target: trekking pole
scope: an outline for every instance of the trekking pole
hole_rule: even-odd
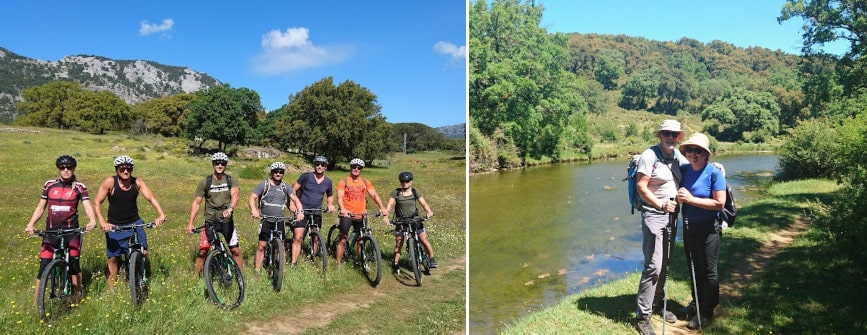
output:
[[[696,316],[700,330],[701,328],[702,330],[699,297],[699,292],[697,286],[693,255],[692,256],[690,248],[686,248],[690,261],[690,266],[692,278],[694,295],[694,299],[696,307]],[[683,219],[684,223],[684,228],[686,231],[684,234],[685,238],[689,237],[689,225],[688,220],[685,215]],[[692,245],[691,244],[691,238],[688,244]]]
[[[670,266],[671,252],[670,244],[672,228],[675,224],[677,217],[676,212],[669,214],[669,221],[664,231],[664,258],[663,262],[666,269],[664,280],[664,293],[663,300],[662,323],[662,334],[664,335],[666,326],[667,300],[668,272]],[[674,201],[674,198],[670,198],[670,201]]]

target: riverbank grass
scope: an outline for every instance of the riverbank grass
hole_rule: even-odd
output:
[[[754,264],[751,257],[779,231],[799,221],[809,223],[812,214],[838,194],[840,188],[835,182],[827,180],[807,180],[774,184],[768,188],[765,197],[739,208],[739,215],[736,228],[726,230],[723,237],[720,264],[721,285],[731,288],[721,305],[721,311],[705,330],[705,334],[855,334],[867,332],[867,323],[863,319],[864,309],[860,302],[867,300],[866,280],[862,269],[825,247],[823,234],[814,228],[810,228],[774,257],[769,265],[752,270],[752,280],[733,284],[731,275],[734,268]],[[567,297],[557,304],[518,320],[504,330],[504,334],[635,334],[633,324],[639,273],[636,272],[616,281]],[[682,244],[675,248],[668,289],[669,309],[681,307],[690,302],[690,285],[689,268],[685,261]],[[659,332],[660,325],[658,317],[654,327]]]

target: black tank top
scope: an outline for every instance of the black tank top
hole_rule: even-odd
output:
[[[131,176],[131,186],[129,190],[123,190],[119,184],[118,176],[114,176],[114,182],[113,191],[109,193],[108,198],[109,203],[108,218],[109,223],[116,225],[126,225],[131,224],[139,219],[139,215],[137,205],[137,197],[139,193],[135,178]]]

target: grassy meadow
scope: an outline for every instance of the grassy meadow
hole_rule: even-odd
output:
[[[719,267],[721,286],[731,286],[728,300],[721,302],[722,311],[702,333],[709,334],[864,334],[867,330],[862,303],[867,296],[864,276],[859,268],[824,244],[822,234],[814,228],[809,229],[773,258],[767,266],[756,269],[751,281],[731,277],[732,269],[746,265],[755,267],[752,256],[762,244],[772,239],[775,233],[798,220],[809,223],[815,212],[830,201],[832,194],[840,191],[840,187],[831,180],[803,180],[768,185],[764,198],[741,206],[736,227],[725,231],[722,241]],[[635,272],[623,278],[565,298],[560,303],[512,322],[504,334],[633,334],[637,332],[633,326],[636,294],[640,273]],[[678,244],[674,251],[668,287],[669,309],[674,310],[689,303],[691,283],[682,245]],[[659,333],[662,324],[657,316],[653,328]]]
[[[148,136],[99,135],[39,128],[18,128],[14,131],[0,129],[0,235],[0,306],[0,333],[174,334],[219,332],[238,333],[248,325],[260,323],[322,301],[339,300],[342,295],[370,287],[360,273],[350,266],[338,270],[333,258],[325,278],[312,265],[301,262],[297,270],[286,273],[282,292],[274,293],[266,280],[255,280],[252,270],[258,224],[250,217],[247,199],[255,185],[267,177],[265,170],[275,159],[300,168],[296,171],[287,171],[286,179],[294,181],[300,172],[312,170],[310,163],[292,155],[266,159],[232,158],[227,171],[240,182],[241,196],[235,216],[241,242],[247,291],[243,304],[234,311],[221,311],[204,298],[204,283],[192,274],[192,263],[199,238],[184,233],[194,189],[198,182],[213,170],[206,155],[190,155],[186,140]],[[39,199],[42,182],[58,176],[54,161],[61,154],[73,155],[78,161],[77,178],[87,186],[94,197],[100,180],[114,174],[112,158],[125,153],[136,160],[134,176],[143,178],[155,193],[168,219],[164,226],[148,231],[152,274],[149,299],[137,308],[130,306],[127,283],[119,282],[112,293],[107,290],[104,234],[99,227],[84,236],[81,264],[86,288],[85,298],[68,313],[46,323],[39,319],[32,298],[38,259],[39,238],[29,238],[23,231]],[[384,201],[397,184],[397,174],[407,169],[415,174],[414,186],[423,191],[436,216],[426,224],[441,269],[452,260],[464,259],[466,252],[466,226],[465,157],[463,153],[394,154],[378,166],[365,169],[362,176],[371,180]],[[397,333],[404,325],[393,322],[393,307],[405,306],[409,319],[437,332],[462,332],[465,327],[465,274],[462,270],[429,280],[421,287],[409,287],[397,296],[406,298],[399,301],[385,300],[353,313],[378,332]],[[372,226],[383,252],[384,266],[393,256],[393,239],[380,219],[373,219]],[[325,328],[345,333],[360,327],[338,318]],[[335,182],[348,174],[346,161],[326,173]],[[154,220],[155,214],[149,203],[139,198],[139,210],[146,221]],[[431,298],[424,310],[412,311],[413,300]],[[337,220],[335,214],[326,214],[323,224],[327,227]],[[382,282],[396,281],[384,267]],[[434,290],[451,287],[448,294],[436,296]],[[87,219],[81,206],[80,225],[87,224]],[[44,229],[44,214],[35,227]],[[340,321],[353,328],[341,328]]]

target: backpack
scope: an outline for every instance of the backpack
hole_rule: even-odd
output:
[[[637,185],[637,175],[638,163],[641,157],[641,154],[637,154],[632,156],[627,168],[627,177],[623,180],[628,182],[627,188],[628,194],[628,199],[631,206],[631,213],[634,215],[635,210],[642,211],[643,209],[642,205],[645,203],[638,193]],[[655,170],[658,162],[662,161],[662,153],[660,148],[656,145],[651,147],[657,157],[652,168]],[[677,155],[675,151],[675,162]]]
[[[412,195],[414,200],[418,201],[419,198],[417,192],[415,188],[412,188],[411,191],[412,191]],[[401,188],[396,188],[395,191],[396,196],[392,197],[397,201],[401,191]],[[415,206],[415,211],[414,216],[418,216],[418,208],[419,207]],[[395,209],[395,211],[394,216],[398,215],[397,214]]]
[[[265,179],[265,185],[262,193],[259,197],[259,208],[261,209],[264,202],[264,196],[267,195],[272,185],[269,181],[269,179]],[[281,182],[280,187],[281,192],[283,192],[285,196],[286,194],[287,200],[288,200],[290,192],[287,188],[286,184],[285,182]]]
[[[212,185],[213,179],[213,174],[209,174],[206,178],[206,182],[204,190],[205,190],[204,194],[204,198],[207,199],[210,197],[210,189]],[[232,179],[231,175],[225,174],[227,182],[227,184],[230,190],[232,187]]]
[[[717,214],[717,220],[723,223],[729,227],[733,227],[737,216],[737,210],[733,193],[732,189],[726,180],[726,199],[725,203],[723,207]],[[712,185],[715,181],[715,180],[711,180]],[[713,163],[716,165],[720,163]]]

